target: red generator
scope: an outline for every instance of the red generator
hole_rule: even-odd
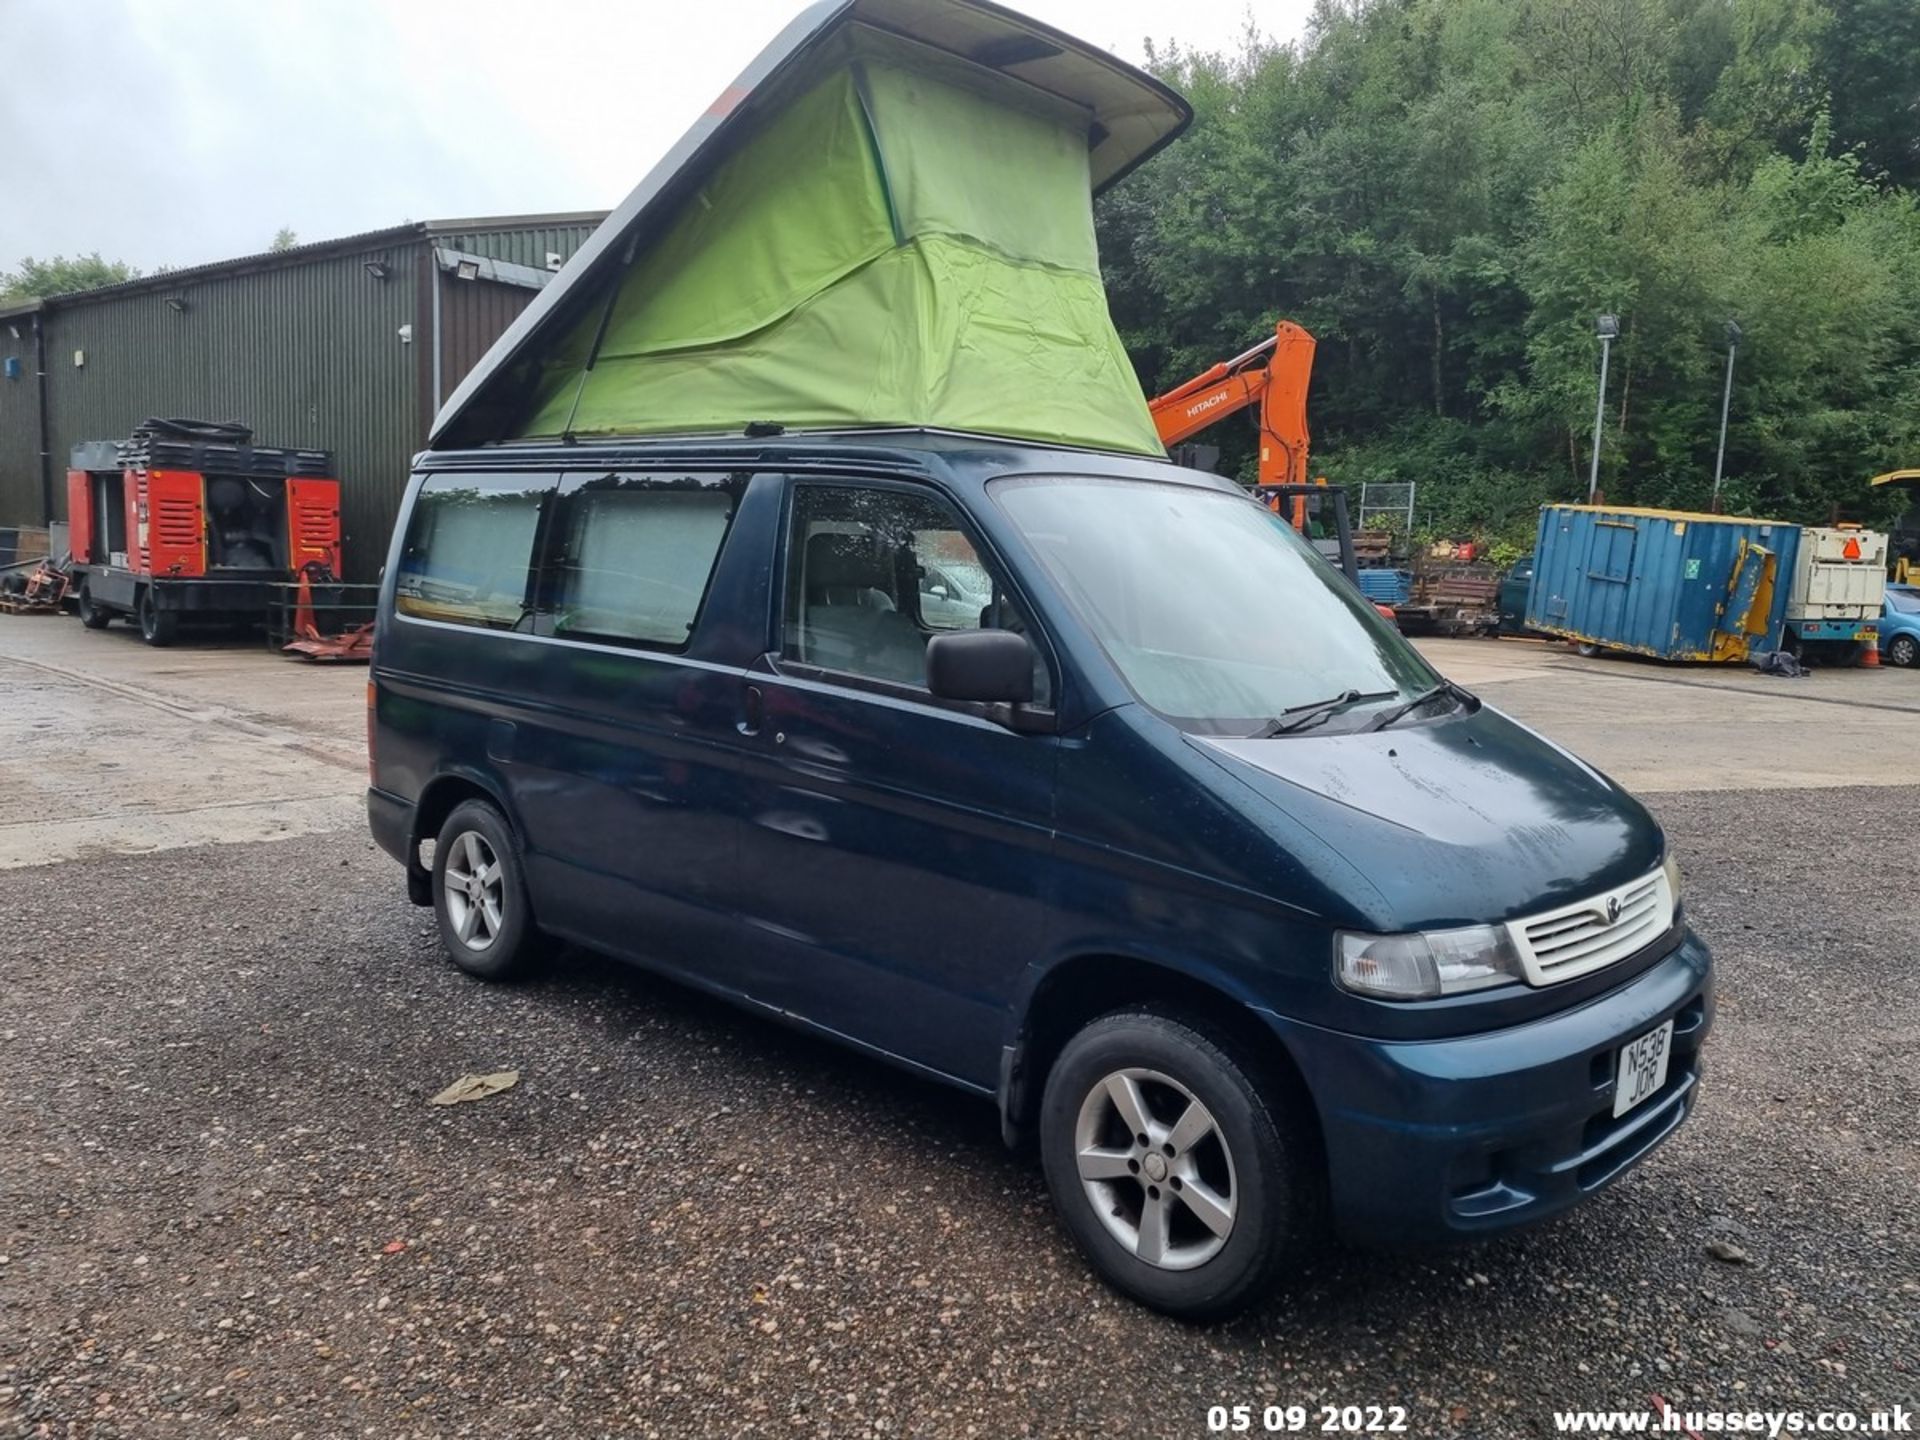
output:
[[[263,623],[279,589],[302,575],[318,583],[341,575],[339,486],[327,451],[255,446],[249,427],[231,423],[149,418],[124,442],[87,442],[74,446],[68,478],[72,592],[84,625],[102,629],[116,615],[134,617],[146,642],[160,647],[173,641],[183,620],[238,625]]]

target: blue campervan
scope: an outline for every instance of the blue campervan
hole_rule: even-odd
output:
[[[1065,1227],[1103,1277],[1140,1301],[1188,1318],[1225,1314],[1257,1298],[1328,1233],[1390,1245],[1480,1237],[1564,1211],[1638,1163],[1690,1113],[1712,1013],[1710,956],[1684,922],[1678,869],[1657,823],[1612,780],[1442,677],[1278,516],[1234,484],[1101,437],[1001,434],[948,408],[842,424],[823,411],[852,360],[836,352],[727,426],[675,424],[833,308],[873,267],[842,267],[775,322],[690,351],[648,337],[712,317],[653,309],[656,255],[673,252],[673,226],[698,188],[718,210],[757,113],[815,96],[860,26],[885,24],[887,59],[865,66],[885,257],[957,203],[904,180],[887,96],[964,85],[1022,108],[1034,87],[1092,185],[1111,182],[1185,123],[1178,96],[1079,42],[978,0],[832,0],[803,16],[522,318],[447,405],[412,477],[384,577],[369,694],[370,824],[460,967],[490,980],[524,973],[556,939],[621,957],[993,1103],[1010,1143],[1033,1143]],[[993,399],[957,358],[927,393],[959,409]],[[915,84],[890,92],[884,70],[911,27]],[[1031,429],[1028,387],[1001,396],[1012,431]],[[1026,279],[969,294],[976,318]],[[938,271],[959,286],[1008,257]],[[1021,332],[1020,349],[1058,340],[1052,320]],[[681,407],[620,406],[621,396],[669,394]],[[932,326],[953,310],[908,307]]]

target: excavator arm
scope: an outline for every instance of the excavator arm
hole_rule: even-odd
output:
[[[1276,325],[1275,336],[1148,402],[1162,444],[1176,445],[1241,409],[1255,408],[1260,435],[1259,486],[1307,484],[1308,436],[1306,401],[1315,347],[1314,337],[1299,325],[1283,320]]]

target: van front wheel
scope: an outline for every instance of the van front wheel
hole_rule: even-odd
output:
[[[1205,1320],[1229,1315],[1260,1299],[1282,1272],[1297,1263],[1311,1238],[1312,1201],[1321,1183],[1318,1153],[1276,1087],[1255,1084],[1253,1070],[1199,1023],[1149,1010],[1118,1012],[1093,1021],[1068,1043],[1049,1075],[1042,1103],[1040,1133],[1043,1166],[1054,1203],[1076,1244],[1113,1288],[1155,1309],[1184,1319]]]
[[[454,807],[436,838],[432,872],[432,898],[443,945],[453,962],[471,975],[490,980],[507,980],[525,973],[537,956],[539,935],[532,923],[516,837],[504,816],[493,805],[472,799]]]

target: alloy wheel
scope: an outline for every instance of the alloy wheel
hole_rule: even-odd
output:
[[[1162,1072],[1133,1066],[1110,1074],[1093,1087],[1080,1106],[1075,1129],[1075,1161],[1086,1199],[1110,1235],[1135,1258],[1162,1270],[1188,1270],[1204,1264],[1220,1252],[1233,1231],[1237,1205],[1234,1162],[1221,1128],[1210,1110],[1185,1084]]]
[[[466,830],[452,840],[448,859],[443,871],[443,895],[449,921],[459,942],[471,951],[482,952],[490,948],[501,931],[505,917],[505,885],[502,865],[487,839],[477,831]]]

